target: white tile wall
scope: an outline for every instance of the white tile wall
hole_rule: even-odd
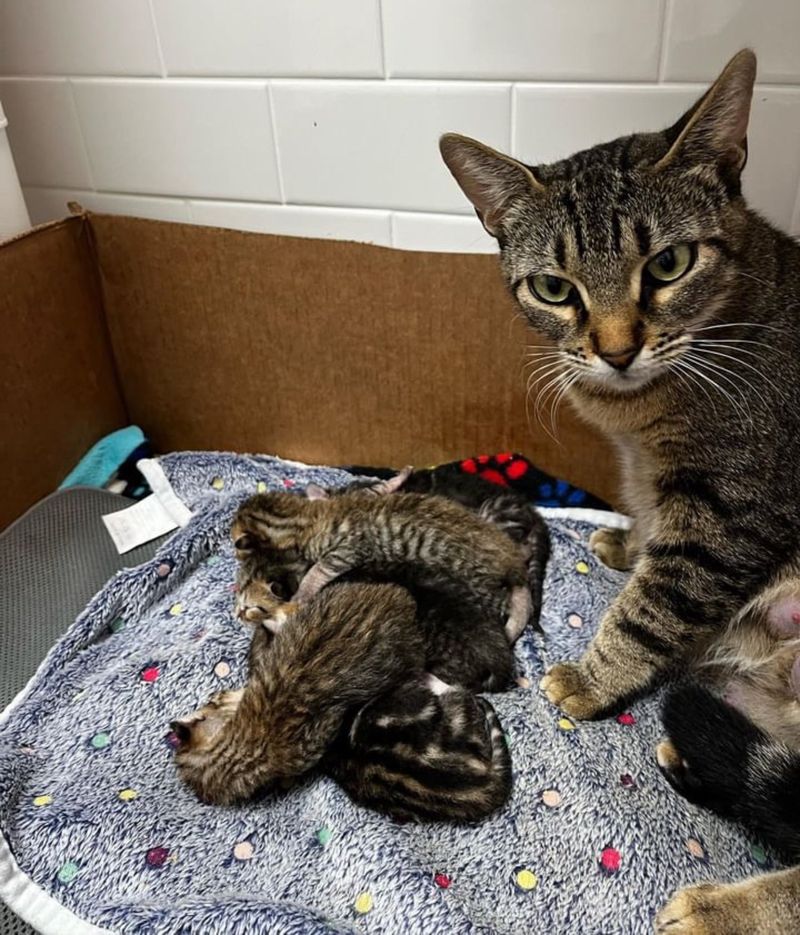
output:
[[[153,0],[167,73],[171,75],[378,77],[383,76],[379,0],[223,0]]]
[[[437,140],[443,131],[457,128],[502,149],[510,145],[510,86],[502,84],[403,82],[301,82],[275,82],[272,93],[285,192],[288,202],[462,212],[470,211],[438,155]]]
[[[406,248],[486,252],[496,250],[438,157],[437,137],[447,129],[465,132],[535,163],[553,159],[622,133],[670,124],[738,48],[754,46],[760,62],[744,188],[752,203],[778,223],[800,234],[800,5],[798,0],[496,0],[109,0],[0,0],[0,86],[14,155],[35,220],[61,215],[69,197],[100,210],[290,234],[351,239]]]
[[[662,0],[476,0],[383,0],[387,67],[389,76],[451,78],[603,80],[655,80],[658,73]]]

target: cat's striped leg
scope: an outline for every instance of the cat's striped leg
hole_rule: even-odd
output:
[[[522,585],[511,588],[509,603],[509,614],[505,626],[505,633],[511,645],[519,638],[530,619],[533,609],[533,602],[530,588],[526,585]]]
[[[353,567],[341,561],[332,562],[323,560],[316,563],[310,568],[303,578],[295,594],[292,599],[295,604],[306,602],[314,597],[328,584],[340,576],[351,570]]]

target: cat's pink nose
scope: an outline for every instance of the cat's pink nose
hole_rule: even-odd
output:
[[[632,345],[625,348],[598,352],[598,356],[615,369],[622,371],[628,368],[638,354],[640,348],[636,346]]]

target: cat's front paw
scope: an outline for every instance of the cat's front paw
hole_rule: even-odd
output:
[[[589,539],[589,546],[591,550],[604,565],[616,570],[627,571],[632,567],[627,546],[629,534],[627,529],[598,528],[592,532]]]
[[[561,708],[566,714],[577,719],[588,719],[597,716],[605,706],[579,663],[559,663],[548,671],[540,683],[540,687],[550,702]]]
[[[750,880],[739,884],[715,884],[705,883],[678,890],[658,914],[655,921],[655,932],[659,935],[750,935],[757,931],[761,933],[773,932],[773,929],[753,927],[754,923],[748,903],[748,889],[753,886]]]

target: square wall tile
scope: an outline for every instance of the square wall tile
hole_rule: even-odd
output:
[[[287,202],[469,213],[471,208],[440,159],[438,137],[449,129],[474,135],[499,148],[507,149],[510,142],[510,87],[503,84],[403,82],[278,82],[272,84],[278,147]]]
[[[800,4],[795,0],[761,0],[757,3],[726,0],[672,0],[666,25],[665,80],[713,80],[732,56],[744,47],[753,48],[758,56],[758,81],[763,82],[800,83]]]
[[[370,77],[383,75],[380,29],[379,0],[224,0],[153,0],[157,24],[167,70],[170,75]]]
[[[590,80],[653,80],[657,77],[663,0],[459,0],[382,0],[387,72],[394,77]]]
[[[391,242],[389,212],[281,205],[267,205],[214,201],[191,201],[192,220],[198,224],[256,232],[290,236],[345,240],[390,246]]]
[[[74,82],[75,99],[97,188],[118,192],[281,201],[266,85],[258,82],[154,81],[100,81],[78,80]]]
[[[515,89],[515,126],[514,155],[530,164],[555,161],[594,144],[639,130],[655,130],[671,125],[704,91],[703,85],[676,87],[663,86],[635,87],[598,85],[591,87],[562,87],[520,86]],[[749,156],[743,179],[743,189],[751,205],[784,230],[790,225],[800,171],[800,89],[784,88],[767,89],[756,86],[749,133]]]
[[[0,79],[0,99],[8,121],[8,134],[19,177],[23,185],[35,185],[92,188],[92,180],[70,87],[66,80],[52,79]]]
[[[498,242],[487,233],[476,216],[466,217],[425,213],[405,213],[397,212],[392,214],[393,246],[400,249],[455,253],[498,253]]]
[[[0,0],[0,72],[6,74],[157,75],[161,73],[154,27],[148,0]]]

